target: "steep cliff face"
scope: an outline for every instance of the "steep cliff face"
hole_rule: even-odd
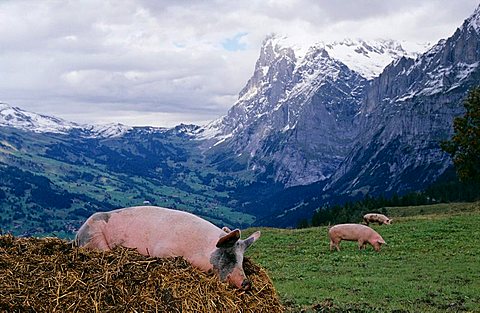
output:
[[[440,150],[439,143],[451,136],[453,118],[463,113],[462,101],[471,87],[480,84],[479,61],[480,57],[479,8],[449,39],[441,41],[431,49],[415,60],[403,58],[387,67],[377,79],[372,80],[366,88],[359,115],[355,118],[360,130],[360,135],[353,149],[325,188],[342,193],[386,193],[401,192],[418,189],[424,187],[436,179],[450,164],[449,157]]]
[[[354,117],[359,113],[361,98],[368,79],[378,75],[388,61],[408,53],[401,46],[390,41],[373,42],[357,41],[347,41],[330,44],[320,43],[302,51],[298,48],[286,45],[281,37],[271,36],[265,40],[253,75],[239,95],[239,99],[226,116],[213,122],[199,132],[199,137],[206,140],[205,146],[214,160],[224,168],[236,169],[247,168],[259,175],[266,175],[271,179],[289,186],[309,184],[330,177],[336,170],[351,148],[358,135],[358,128]],[[362,61],[364,65],[352,70],[344,62],[357,65],[362,62],[354,62],[355,58]],[[329,53],[334,54],[335,59]]]
[[[302,185],[325,179],[331,175],[351,148],[352,142],[357,135],[352,123],[353,118],[358,111],[359,103],[354,94],[360,93],[366,81],[363,77],[349,69],[343,64],[331,58],[322,47],[312,47],[294,70],[292,80],[287,89],[286,96],[279,101],[268,117],[270,133],[262,140],[262,144],[255,154],[251,161],[255,166],[265,170],[269,164],[274,164],[274,180],[283,182],[287,185]]]

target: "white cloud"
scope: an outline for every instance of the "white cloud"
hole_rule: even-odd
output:
[[[346,37],[375,38],[433,42],[451,35],[464,19],[470,15],[478,4],[475,0],[429,0],[420,2],[411,0],[360,0],[342,1],[318,0],[178,1],[133,0],[113,1],[82,0],[78,1],[51,1],[18,0],[0,2],[0,100],[36,112],[55,115],[79,122],[120,122],[131,125],[172,126],[181,122],[202,123],[225,114],[252,73],[262,40],[268,34],[274,32],[288,35],[302,42],[341,39]]]

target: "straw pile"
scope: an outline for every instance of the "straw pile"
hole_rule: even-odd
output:
[[[253,283],[251,291],[243,292],[219,281],[215,276],[206,274],[194,268],[182,258],[160,259],[145,257],[130,249],[120,248],[108,252],[90,251],[73,247],[66,241],[54,238],[16,238],[10,235],[2,235],[0,239],[0,312],[191,312],[283,312],[283,308],[279,301],[275,290],[265,271],[245,257],[244,270]]]

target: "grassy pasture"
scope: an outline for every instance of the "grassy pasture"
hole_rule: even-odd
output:
[[[365,251],[359,251],[356,242],[341,242],[341,252],[330,252],[326,227],[292,230],[262,228],[262,238],[251,247],[247,255],[266,268],[281,298],[290,311],[299,312],[480,312],[480,202],[472,204],[451,204],[387,209],[388,214],[394,217],[395,221],[393,225],[373,226],[387,242],[380,253],[376,253],[370,245]],[[255,229],[245,231],[246,235]]]

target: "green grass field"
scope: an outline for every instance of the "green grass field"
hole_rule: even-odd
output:
[[[388,214],[395,219],[393,225],[373,226],[387,242],[380,253],[376,253],[370,245],[365,251],[359,251],[356,242],[341,242],[341,252],[330,252],[327,234],[327,227],[321,227],[297,230],[261,229],[262,237],[248,250],[247,255],[266,268],[283,302],[290,311],[299,312],[480,312],[480,202],[472,204],[448,204],[387,209]],[[245,231],[245,236],[255,229]]]

